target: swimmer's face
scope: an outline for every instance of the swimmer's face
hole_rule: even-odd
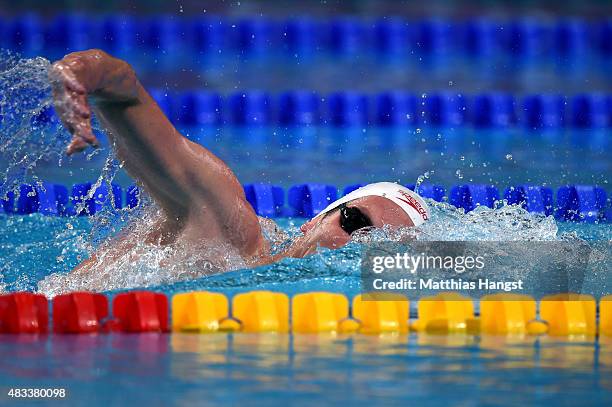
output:
[[[396,204],[390,200],[379,196],[367,196],[350,201],[345,205],[349,208],[357,208],[371,223],[374,228],[382,228],[383,226],[398,227],[409,227],[414,226],[413,222],[405,212]],[[323,215],[312,219],[300,227],[310,246],[319,246],[329,248],[339,248],[347,244],[350,239],[350,235],[342,228],[340,223],[341,215],[340,210],[336,209]]]

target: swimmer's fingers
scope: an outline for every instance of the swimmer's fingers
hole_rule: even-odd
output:
[[[73,137],[66,151],[67,155],[71,155],[76,152],[80,152],[90,146],[98,147],[98,141],[94,134],[92,130],[90,121],[88,120],[77,124],[75,129],[73,133]]]
[[[84,88],[76,79],[70,70],[61,63],[56,63],[52,68],[50,74],[53,89],[54,105],[57,112],[64,125],[73,136],[73,139],[67,149],[67,155],[82,151],[89,145],[96,147],[100,144],[94,135],[91,126],[91,110],[87,99],[87,95]]]
[[[63,61],[59,61],[52,65],[49,71],[49,78],[54,88],[61,87],[73,92],[81,94],[86,94],[87,92],[84,86],[77,80],[76,76],[68,64]]]
[[[76,152],[82,151],[89,145],[98,147],[99,143],[92,130],[91,125],[91,115],[89,106],[85,95],[76,94],[71,92],[69,95],[63,95],[60,100],[55,99],[55,107],[64,125],[73,137],[71,142],[67,149],[67,154],[70,155]]]
[[[85,119],[89,120],[91,117],[91,112],[86,95],[80,94],[62,89],[53,91],[54,99],[54,107],[62,119],[70,121],[76,121]]]

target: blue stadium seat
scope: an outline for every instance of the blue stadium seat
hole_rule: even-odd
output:
[[[67,188],[63,185],[48,183],[50,182],[43,182],[41,186],[36,185],[36,191],[38,208],[38,212],[45,215],[65,216],[69,215],[68,204],[69,200]]]
[[[271,108],[270,97],[267,92],[259,91],[251,91],[247,92],[238,92],[230,95],[229,101],[229,111],[231,118],[231,123],[237,125],[268,125],[271,121]]]
[[[334,52],[340,55],[358,54],[366,50],[368,45],[367,42],[368,38],[366,25],[360,20],[356,18],[345,17],[334,19],[330,22],[329,29],[329,39],[330,49]]]
[[[282,125],[315,125],[320,123],[320,96],[314,92],[306,91],[293,91],[282,93],[279,98],[279,123]]]
[[[413,94],[407,92],[397,91],[392,91],[379,94],[376,99],[377,100],[376,123],[383,126],[390,126],[413,125],[417,123],[418,114],[417,97]]]
[[[297,56],[301,58],[310,56],[317,51],[321,43],[320,28],[319,24],[313,19],[306,17],[293,18],[286,21],[283,28],[284,31],[282,37],[283,41],[283,45],[289,55]]]
[[[191,22],[190,28],[193,41],[193,49],[197,52],[210,56],[215,56],[222,52],[228,44],[227,37],[227,33],[228,29],[227,24],[224,20],[219,17],[208,17],[206,18],[198,18]]]
[[[507,127],[516,123],[515,101],[513,96],[509,93],[495,92],[490,93],[480,94],[474,97],[472,109],[472,118],[474,127],[483,128]]]
[[[432,199],[439,202],[443,201],[446,193],[445,188],[441,186],[428,183],[422,183],[416,191],[415,190],[415,185],[413,184],[406,185],[406,187],[416,192],[422,197]]]
[[[201,125],[205,126],[218,125],[222,124],[222,102],[219,93],[203,90],[191,91],[185,92],[178,96],[174,101],[176,103],[173,108],[176,114],[177,123],[185,125]]]
[[[501,40],[501,35],[500,24],[491,19],[485,18],[481,19],[472,19],[465,22],[461,27],[461,39],[463,48],[469,56],[476,57],[491,57],[500,50]]]
[[[450,127],[463,125],[466,121],[467,106],[465,97],[463,95],[449,92],[438,92],[426,95],[423,99],[423,124],[438,126],[448,126]]]
[[[4,40],[7,47],[11,49],[19,52],[27,56],[35,56],[39,55],[43,48],[44,42],[44,32],[42,20],[36,14],[28,13],[29,14],[19,15],[12,19],[7,25],[5,32],[6,37]]]
[[[600,187],[584,185],[572,185],[559,188],[557,192],[556,218],[561,220],[582,221],[591,223],[600,221],[604,218],[607,199],[605,191]]]
[[[95,41],[98,47],[114,55],[119,55],[126,57],[133,50],[140,35],[137,35],[138,29],[137,25],[133,17],[129,15],[117,14],[106,16],[96,26]]]
[[[570,19],[568,20],[561,20],[554,26],[554,46],[557,54],[563,57],[575,57],[584,54],[588,48],[588,33],[586,24],[583,20],[577,19]]]
[[[417,26],[417,30],[418,48],[421,53],[425,55],[443,56],[452,52],[457,40],[457,28],[453,23],[448,20],[436,19],[427,19],[419,22]]]
[[[268,217],[276,217],[282,214],[284,203],[284,192],[281,187],[262,183],[258,183],[254,184],[247,184],[243,186],[246,198],[258,215]]]
[[[262,55],[271,51],[276,43],[274,34],[277,28],[272,20],[261,17],[256,18],[248,18],[238,21],[234,30],[234,47],[244,55]]]
[[[552,47],[549,28],[543,23],[534,19],[523,19],[510,22],[504,26],[504,39],[503,41],[506,51],[524,60],[529,60],[529,58],[548,56]]]
[[[291,216],[308,217],[312,217],[320,212],[332,202],[337,199],[337,190],[335,186],[330,185],[312,184],[303,184],[292,186],[288,192],[288,204],[292,211]]]
[[[545,94],[535,94],[533,95],[527,95],[523,100],[522,121],[526,127],[531,129],[550,128],[556,128],[563,127],[565,123],[565,98],[559,95]]]
[[[602,128],[612,125],[612,112],[610,109],[609,102],[605,95],[596,93],[594,94],[579,94],[574,96],[571,101],[572,126],[579,128]]]
[[[520,185],[507,188],[504,194],[504,199],[506,199],[509,204],[517,204],[524,208],[529,212],[542,214],[548,216],[553,214],[553,190],[547,187],[530,185]]]
[[[477,206],[486,206],[492,208],[499,199],[499,193],[496,187],[486,185],[466,185],[454,186],[451,190],[449,198],[449,202],[457,208],[462,208],[467,212],[474,210]]]
[[[44,39],[45,47],[59,54],[53,56],[58,58],[69,52],[79,51],[98,46],[93,37],[94,24],[90,18],[81,14],[68,13],[70,14],[59,14],[49,23],[45,29]]]
[[[400,18],[393,17],[389,18],[384,18],[377,21],[374,26],[374,39],[375,49],[381,54],[387,56],[403,56],[407,55],[414,50],[415,40],[415,30],[413,25],[406,20]]]
[[[129,186],[126,190],[126,206],[131,209],[135,208],[136,207],[140,204],[140,190],[137,186],[133,185]]]
[[[356,92],[338,92],[328,95],[328,105],[329,123],[335,126],[349,127],[366,126],[368,123],[368,100],[366,95]]]
[[[21,184],[19,192],[19,196],[17,200],[17,213],[22,215],[26,214],[30,214],[38,212],[40,206],[38,196],[35,187],[31,185],[27,184]]]

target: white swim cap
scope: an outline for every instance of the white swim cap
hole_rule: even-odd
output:
[[[333,202],[317,215],[317,217],[322,215],[336,208],[340,205],[359,198],[369,196],[378,196],[386,198],[397,204],[410,218],[415,226],[419,226],[429,219],[430,213],[429,209],[423,198],[413,191],[403,186],[396,183],[386,182],[379,182],[367,185],[353,191],[341,198]]]

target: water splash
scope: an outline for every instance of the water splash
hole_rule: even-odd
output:
[[[420,227],[396,230],[384,228],[357,233],[353,236],[352,243],[339,250],[320,249],[315,255],[302,259],[286,259],[271,265],[250,270],[234,249],[218,242],[203,242],[199,245],[179,243],[162,247],[139,240],[124,237],[100,239],[101,243],[96,249],[97,259],[92,265],[71,273],[57,273],[46,277],[37,285],[40,291],[50,296],[73,290],[88,290],[105,291],[147,286],[165,286],[187,281],[195,281],[206,288],[216,287],[235,288],[262,284],[281,283],[318,278],[338,280],[349,275],[355,277],[359,272],[361,254],[365,245],[383,241],[425,240],[508,241],[534,240],[539,241],[558,240],[557,227],[553,218],[531,214],[517,206],[505,206],[495,209],[481,207],[467,214],[447,204],[429,201],[433,219]],[[151,204],[124,218],[122,223],[108,221],[116,230],[109,234],[117,233],[122,227],[131,232],[129,236],[147,236],[153,232],[160,216],[159,209]],[[286,249],[300,232],[296,224],[286,224],[281,229],[273,221],[261,219],[262,227],[272,246],[272,252],[278,253]],[[218,273],[240,269],[240,273],[230,273],[225,276]],[[100,218],[94,218],[94,224],[101,224]]]
[[[569,241],[575,246],[589,245],[593,254],[583,282],[584,291],[598,296],[612,289],[612,282],[607,271],[612,254],[609,244],[605,240],[587,241],[580,237],[575,230],[586,231],[590,225],[574,224],[571,232],[560,233],[553,218],[532,214],[517,206],[502,206],[494,209],[480,208],[467,214],[449,205],[429,201],[433,219],[417,228],[409,228],[401,230],[375,229],[354,234],[351,243],[338,250],[320,249],[317,253],[302,259],[288,258],[276,263],[253,269],[244,269],[188,281],[177,281],[157,288],[170,293],[191,290],[218,290],[231,294],[255,288],[277,290],[290,294],[316,290],[342,292],[348,295],[355,295],[361,291],[361,257],[365,246],[380,242],[397,242],[404,243],[413,239],[423,241],[477,241],[498,250],[500,246],[497,242],[510,242],[531,241],[542,242]],[[546,264],[550,254],[562,258],[566,253],[542,253],[532,249],[528,254],[521,250],[509,259],[507,255],[500,258],[498,277],[506,279],[523,275],[542,276],[542,282],[551,280],[524,266],[528,264]],[[610,240],[612,230],[608,229],[603,238]],[[592,238],[601,239],[601,227]]]
[[[4,50],[0,50],[0,198],[5,198],[10,191],[18,198],[20,185],[25,183],[36,185],[43,189],[42,181],[49,181],[50,173],[70,172],[71,164],[89,162],[93,164],[104,163],[104,170],[95,172],[104,180],[111,180],[115,175],[118,164],[113,158],[111,148],[101,148],[92,150],[86,154],[67,158],[64,152],[71,137],[55,115],[48,72],[51,65],[47,59],[40,57],[29,59],[22,58],[17,54]],[[95,134],[102,135],[102,128],[93,116],[92,127]]]
[[[166,289],[179,288],[188,285],[192,288],[224,288],[257,287],[295,282],[301,286],[308,281],[325,281],[343,288],[357,287],[362,247],[373,242],[397,239],[438,240],[483,240],[498,241],[578,239],[574,234],[558,234],[557,225],[552,217],[533,215],[518,207],[505,205],[495,209],[481,207],[467,214],[446,204],[431,202],[432,219],[419,228],[396,231],[383,229],[355,235],[352,243],[339,250],[322,249],[305,259],[289,259],[264,267],[249,269],[234,249],[218,242],[202,242],[188,245],[180,243],[161,247],[141,237],[154,235],[160,219],[160,210],[143,195],[145,204],[135,210],[107,207],[90,218],[46,218],[38,214],[26,217],[0,217],[0,254],[4,261],[0,265],[0,290],[36,289],[50,296],[73,290],[105,291],[141,287],[162,286]],[[0,198],[24,182],[40,182],[33,170],[41,163],[64,165],[64,149],[70,138],[59,123],[45,115],[51,105],[50,86],[46,75],[50,62],[42,58],[24,59],[8,53],[0,53]],[[275,254],[284,250],[299,232],[296,224],[285,224],[282,230],[269,221],[262,221],[262,226]],[[89,194],[103,183],[110,183],[120,170],[120,165],[109,150],[101,171]],[[95,257],[77,272],[67,272],[95,253]],[[426,173],[416,181],[418,185],[432,174]],[[104,156],[104,150],[99,150],[92,155]],[[219,271],[240,270],[226,274]]]
[[[234,270],[247,267],[236,249],[225,243],[213,241],[192,243],[178,242],[162,246],[148,240],[147,237],[155,235],[161,222],[162,214],[160,209],[151,203],[131,211],[118,211],[123,215],[116,215],[117,211],[109,211],[104,215],[94,217],[92,230],[86,244],[87,252],[96,254],[78,269],[69,273],[56,273],[45,277],[38,285],[38,290],[51,297],[64,292],[83,290],[104,291],[166,284],[178,281],[194,279],[228,270]]]
[[[420,185],[424,183],[424,182],[432,177],[435,173],[434,169],[429,171],[427,171],[421,175],[419,175],[415,184],[415,191],[417,191]]]
[[[530,213],[516,205],[504,205],[503,201],[498,208],[492,209],[484,206],[480,206],[468,213],[449,204],[429,201],[430,207],[434,208],[435,215],[432,219],[421,226],[420,240],[461,241],[476,241],[480,240],[491,241],[547,241],[559,239],[557,224],[552,216],[546,216]]]
[[[50,219],[39,216],[37,223],[53,235],[40,236],[34,241],[28,241],[25,234],[31,224],[28,218],[8,218],[3,226],[0,245],[3,252],[13,250],[17,257],[5,256],[7,260],[0,268],[0,285],[6,288],[10,279],[10,289],[31,289],[33,275],[40,276],[40,272],[32,273],[31,268],[36,267],[35,258],[53,252],[56,262],[40,262],[51,267],[40,281],[40,290],[51,295],[71,290],[104,290],[142,286],[198,277],[224,270],[246,267],[236,250],[216,242],[203,242],[201,247],[186,247],[183,243],[161,247],[134,236],[149,236],[155,233],[159,223],[160,211],[149,199],[142,195],[143,206],[136,210],[120,210],[109,205],[90,218],[87,227],[75,228],[82,220]],[[0,152],[2,159],[0,169],[0,199],[12,191],[18,199],[20,185],[24,183],[42,184],[35,171],[38,165],[61,167],[66,162],[64,151],[70,137],[52,113],[51,87],[48,79],[49,61],[43,58],[25,59],[9,52],[1,51],[0,56]],[[93,198],[96,189],[104,183],[110,186],[121,167],[109,148],[102,168],[87,194],[87,198]],[[78,271],[66,274],[66,272],[87,258],[91,258]],[[105,149],[98,149],[84,158],[90,160]],[[94,131],[101,132],[94,120]],[[34,247],[38,255],[29,254]]]
[[[33,170],[41,161],[60,161],[68,135],[59,131],[58,123],[50,118],[51,100],[51,90],[47,75],[47,71],[50,65],[49,61],[43,58],[21,59],[18,55],[5,51],[0,51],[0,193],[0,197],[5,197],[8,192],[13,191],[17,192],[21,182],[39,181]]]

